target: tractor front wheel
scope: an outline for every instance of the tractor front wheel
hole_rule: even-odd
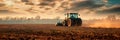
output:
[[[67,25],[68,27],[72,26],[72,22],[71,19],[68,19],[67,21]]]

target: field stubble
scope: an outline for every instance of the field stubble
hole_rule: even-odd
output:
[[[54,24],[1,24],[0,27],[0,40],[120,40],[120,29],[118,28],[94,28],[80,27],[67,27],[57,26],[59,27],[52,25]]]

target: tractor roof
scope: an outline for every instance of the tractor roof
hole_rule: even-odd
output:
[[[66,13],[69,14],[79,14],[77,13]]]

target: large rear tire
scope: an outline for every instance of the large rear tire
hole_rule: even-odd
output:
[[[82,25],[82,21],[81,18],[79,18],[75,21],[77,21],[76,25],[77,23],[77,26],[81,26]]]

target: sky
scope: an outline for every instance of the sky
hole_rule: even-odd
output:
[[[120,0],[0,0],[0,17],[1,17],[3,18],[7,16],[12,17],[29,17],[27,18],[32,17],[39,16],[44,19],[45,18],[52,19],[58,17],[62,18],[66,17],[63,15],[68,12],[77,12],[79,13],[81,18],[84,19],[88,19],[99,18],[103,18],[107,16],[108,15],[117,15],[119,18],[120,14]]]

